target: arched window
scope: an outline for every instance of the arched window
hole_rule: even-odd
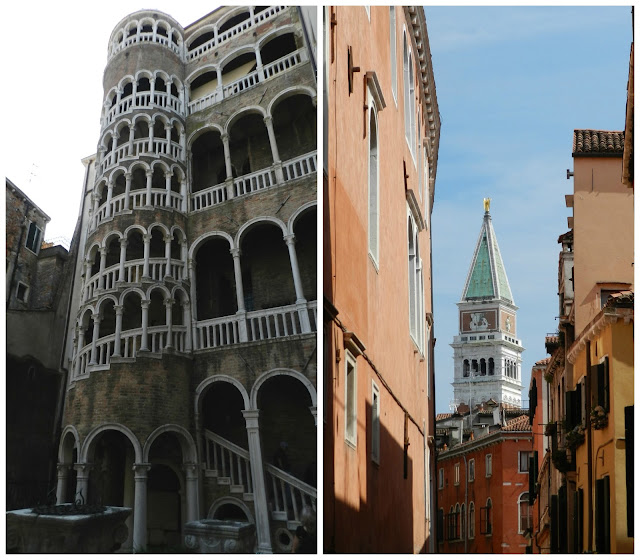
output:
[[[470,373],[470,367],[469,360],[467,359],[465,359],[463,363],[463,377],[469,377]]]
[[[460,514],[460,539],[464,540],[465,538],[466,524],[466,512],[465,505],[463,504],[461,505]]]
[[[519,522],[518,533],[523,534],[527,528],[528,529],[532,528],[532,509],[529,503],[529,496],[528,492],[524,492],[519,496],[518,503],[518,514]]]
[[[454,530],[453,539],[457,540],[461,538],[460,525],[460,505],[456,503],[455,509],[454,526]]]
[[[480,361],[480,365],[481,375],[485,376],[487,372],[486,369],[486,361],[483,357]]]
[[[495,371],[495,367],[494,360],[493,358],[489,358],[488,363],[488,373],[490,376],[494,375]]]
[[[378,142],[377,117],[375,109],[371,108],[369,122],[369,222],[368,226],[369,240],[369,251],[376,264],[378,263],[379,251],[379,191],[378,174],[379,170],[378,159]],[[373,101],[370,99],[370,107]]]
[[[396,50],[396,25],[395,6],[390,6],[390,51],[391,73],[391,86],[394,99],[397,103],[397,66],[396,61],[397,57]]]
[[[468,525],[469,529],[469,539],[473,539],[475,536],[475,506],[473,502],[471,502],[469,506],[469,521]]]
[[[486,502],[486,506],[481,508],[480,512],[481,514],[480,523],[481,521],[481,534],[487,535],[492,534],[492,505],[491,498],[488,498]]]

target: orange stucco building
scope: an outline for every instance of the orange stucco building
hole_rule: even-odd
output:
[[[431,214],[434,192],[440,124],[423,7],[342,6],[324,8],[325,71],[324,250],[324,532],[323,549],[327,552],[433,552],[434,490],[434,402],[431,253]]]

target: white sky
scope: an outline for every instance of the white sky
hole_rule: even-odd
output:
[[[142,9],[155,9],[169,14],[184,27],[214,10],[217,6],[199,0],[184,2],[157,0],[138,4],[123,0],[111,0],[107,2],[44,2],[8,1],[2,9],[3,74],[5,78],[2,90],[3,172],[51,218],[45,233],[46,240],[64,236],[70,240],[77,220],[84,177],[82,158],[95,154],[100,132],[100,113],[103,99],[102,78],[107,59],[107,50],[110,34],[119,21],[129,14]]]

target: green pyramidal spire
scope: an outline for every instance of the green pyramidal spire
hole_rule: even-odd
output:
[[[482,226],[463,292],[462,301],[474,300],[501,299],[514,303],[505,269],[493,228],[489,211],[490,199],[485,199],[484,205],[485,211]]]

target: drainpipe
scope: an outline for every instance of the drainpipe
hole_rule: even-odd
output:
[[[463,458],[465,466],[465,493],[464,510],[465,522],[468,518],[468,471],[466,455],[463,455]],[[465,525],[464,548],[464,553],[467,554],[468,550],[468,527],[466,522]]]
[[[587,498],[588,520],[588,529],[587,534],[589,551],[593,551],[593,495],[592,450],[591,421],[590,414],[586,414],[586,433],[588,458],[587,463],[587,485],[588,491]],[[586,404],[591,405],[591,359],[590,355],[591,345],[590,341],[586,342],[586,372],[587,370],[585,393],[586,391]]]

